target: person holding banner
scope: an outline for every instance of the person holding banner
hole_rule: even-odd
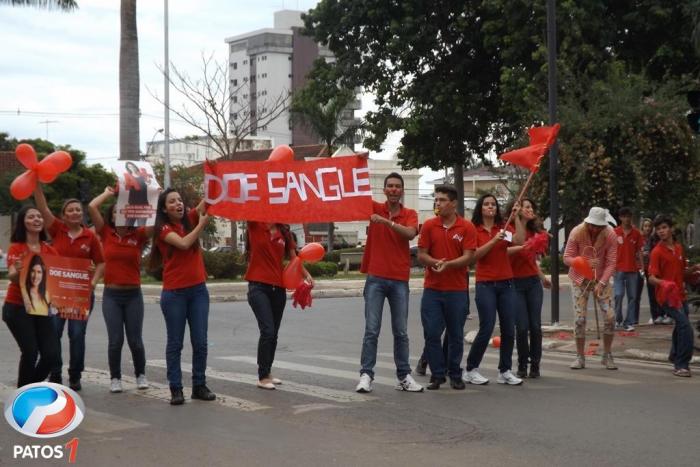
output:
[[[166,370],[171,393],[170,405],[182,405],[184,401],[181,366],[181,355],[186,324],[189,324],[192,347],[192,399],[211,401],[217,397],[206,385],[207,341],[209,305],[209,294],[206,285],[207,276],[199,242],[199,238],[209,219],[204,207],[204,200],[194,209],[186,209],[179,193],[171,187],[160,193],[156,213],[156,218],[153,235],[154,243],[149,261],[149,270],[156,270],[162,266],[163,286],[160,303],[167,330],[166,359]]]
[[[140,169],[133,162],[127,161],[125,165],[126,172],[124,174],[124,180],[125,186],[128,190],[128,206],[149,206],[148,191],[148,181]],[[131,217],[127,216],[126,219],[128,227],[141,226],[145,226],[148,218],[140,217]]]
[[[244,277],[248,282],[248,302],[256,318],[260,333],[257,352],[258,378],[257,386],[262,389],[274,390],[282,381],[272,376],[271,371],[277,345],[278,334],[286,302],[286,292],[283,283],[283,261],[286,255],[292,261],[296,256],[296,247],[287,224],[248,221],[246,231],[246,251],[248,266]],[[304,279],[313,286],[313,279],[305,268],[302,268]]]
[[[108,358],[111,382],[110,391],[114,393],[122,392],[121,373],[121,356],[125,333],[132,356],[138,389],[147,389],[149,385],[145,375],[146,358],[142,335],[144,312],[144,307],[140,276],[141,270],[141,251],[153,233],[153,228],[117,227],[114,222],[116,215],[116,205],[108,206],[104,218],[98,209],[108,199],[114,197],[116,191],[111,187],[106,187],[103,193],[92,200],[87,208],[96,232],[101,236],[105,258],[104,287],[102,309],[108,335]]]
[[[44,219],[47,230],[52,239],[52,245],[60,256],[72,258],[81,258],[91,260],[94,268],[90,283],[92,291],[101,276],[104,266],[104,260],[102,246],[96,234],[91,230],[83,225],[83,210],[81,202],[77,199],[69,199],[64,202],[61,211],[61,220],[54,216],[51,212],[40,184],[37,184],[34,195],[37,206]],[[91,295],[89,308],[84,319],[69,319],[68,328],[70,355],[68,372],[69,376],[69,387],[78,392],[81,388],[81,375],[84,368],[85,352],[85,338],[87,323],[94,304],[94,291]],[[62,384],[62,358],[59,350],[59,360],[56,366],[51,370],[50,381]],[[53,317],[60,343],[66,324],[66,318],[61,317],[60,312]]]
[[[475,300],[479,317],[479,330],[468,355],[464,382],[478,385],[487,384],[489,380],[480,374],[478,369],[494,329],[497,315],[499,320],[501,342],[500,346],[497,384],[520,385],[523,381],[511,372],[515,329],[515,290],[513,282],[513,273],[508,256],[507,248],[512,245],[522,245],[525,235],[525,226],[522,218],[517,214],[520,209],[519,203],[514,205],[515,234],[511,227],[504,224],[496,196],[486,193],[478,199],[471,219],[477,230],[477,248],[472,261],[476,261]]]
[[[28,263],[34,264],[34,259],[46,254],[56,254],[55,250],[46,243],[47,236],[44,230],[44,223],[41,213],[34,207],[26,206],[19,211],[7,255],[8,277],[10,281],[2,310],[2,318],[19,346],[21,353],[19,363],[17,387],[43,381],[59,359],[60,345],[54,326],[48,314],[42,315],[28,314],[19,283],[24,258],[28,255],[35,255]],[[26,277],[34,276],[29,286],[30,290],[38,278],[38,270],[35,274],[31,272]],[[43,300],[39,291],[33,302],[39,304],[38,300]],[[42,277],[38,284],[46,283]],[[37,285],[40,291],[42,286]]]

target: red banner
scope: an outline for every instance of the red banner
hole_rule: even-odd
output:
[[[307,161],[277,162],[230,161],[204,164],[205,172],[204,181],[205,201],[209,206],[207,213],[235,220],[247,220],[268,222],[297,223],[366,220],[372,215],[372,194],[366,158],[361,156],[348,156]]]

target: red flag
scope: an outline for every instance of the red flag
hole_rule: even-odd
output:
[[[518,166],[523,167],[533,172],[538,170],[541,159],[543,158],[547,148],[545,143],[530,146],[505,153],[498,157],[502,160]]]
[[[535,145],[545,143],[548,149],[553,145],[557,137],[561,125],[557,123],[553,126],[547,126],[533,127],[528,130],[528,132],[530,139],[530,145]]]

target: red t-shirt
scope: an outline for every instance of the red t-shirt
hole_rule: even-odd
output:
[[[477,261],[475,282],[508,280],[513,278],[513,274],[510,261],[508,257],[507,248],[512,244],[502,239],[484,256]],[[503,224],[499,224],[493,226],[489,232],[483,225],[476,226],[477,240],[477,247],[480,247],[487,243],[499,232],[503,229]],[[507,230],[511,232],[515,232],[510,225]]]
[[[6,259],[8,268],[17,261],[21,261],[25,255],[34,253],[29,248],[26,243],[11,243],[8,249]],[[20,305],[24,305],[20,287],[18,283],[10,281],[6,293],[5,302]],[[57,251],[51,246],[45,242],[41,242],[40,254],[43,255],[45,254],[56,255]]]
[[[276,286],[283,287],[283,282],[282,278],[283,270],[283,266],[282,262],[285,255],[285,240],[278,228],[273,234],[266,223],[252,221],[247,223],[247,233],[249,240],[249,248],[248,253],[249,259],[245,279],[249,281],[259,282]],[[289,251],[293,251],[296,247],[292,241],[286,248]]]
[[[643,246],[643,242],[641,232],[637,229],[633,227],[629,233],[625,234],[622,226],[618,226],[614,230],[617,237],[618,246],[617,255],[616,271],[623,272],[638,272],[637,254]]]
[[[66,223],[56,218],[48,229],[48,232],[52,239],[52,245],[59,255],[68,257],[90,259],[96,264],[105,262],[101,243],[96,234],[90,229],[83,227],[82,230],[76,238],[72,238],[69,234],[69,230]]]
[[[163,290],[171,290],[189,287],[205,282],[207,278],[200,246],[197,241],[188,249],[182,250],[166,243],[164,239],[171,231],[182,237],[187,235],[182,223],[166,223],[162,228],[156,239],[156,246],[159,250],[163,259]],[[187,215],[192,226],[196,225],[199,217],[195,209],[190,209]]]
[[[360,271],[375,276],[394,280],[407,281],[410,275],[410,261],[409,240],[404,238],[391,228],[383,224],[370,222],[368,234]],[[397,216],[391,217],[388,207],[388,203],[373,202],[373,212],[391,220],[397,224],[408,227],[412,227],[418,230],[418,220],[416,211],[402,206]]]
[[[516,253],[509,256],[512,272],[514,278],[525,278],[539,275],[539,270],[535,258],[528,255],[523,251],[521,250]],[[535,236],[535,233],[527,229],[525,241],[526,241]]]
[[[686,295],[683,275],[686,263],[682,246],[678,243],[674,243],[673,251],[662,242],[659,242],[651,251],[648,273],[662,280],[673,281],[678,287],[681,292],[682,299],[686,300]],[[659,297],[660,287],[656,287],[656,294],[657,302],[661,303]]]
[[[103,229],[99,233],[102,240],[105,262],[104,283],[107,285],[140,285],[140,275],[141,253],[143,246],[148,240],[144,227],[130,229],[123,237],[118,234],[116,229],[104,223]]]
[[[419,238],[418,247],[426,250],[430,256],[436,259],[455,259],[463,255],[464,250],[476,250],[476,233],[474,224],[458,215],[454,224],[447,229],[443,226],[441,217],[437,216],[426,221],[422,226]],[[468,289],[467,276],[468,267],[459,268],[446,269],[439,273],[429,267],[425,267],[424,287],[442,291],[463,291]]]

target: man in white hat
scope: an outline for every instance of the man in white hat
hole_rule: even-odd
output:
[[[580,256],[586,259],[594,272],[593,280],[586,279],[571,267],[568,272],[572,285],[575,319],[574,335],[576,339],[577,356],[570,369],[585,369],[584,350],[588,296],[592,292],[603,317],[604,323],[604,352],[601,363],[609,370],[617,369],[611,353],[611,348],[614,335],[614,310],[612,302],[612,288],[608,280],[614,275],[617,259],[617,236],[608,223],[615,221],[607,210],[599,207],[592,207],[583,222],[571,231],[565,249],[563,261],[567,266],[571,266],[573,259]]]

